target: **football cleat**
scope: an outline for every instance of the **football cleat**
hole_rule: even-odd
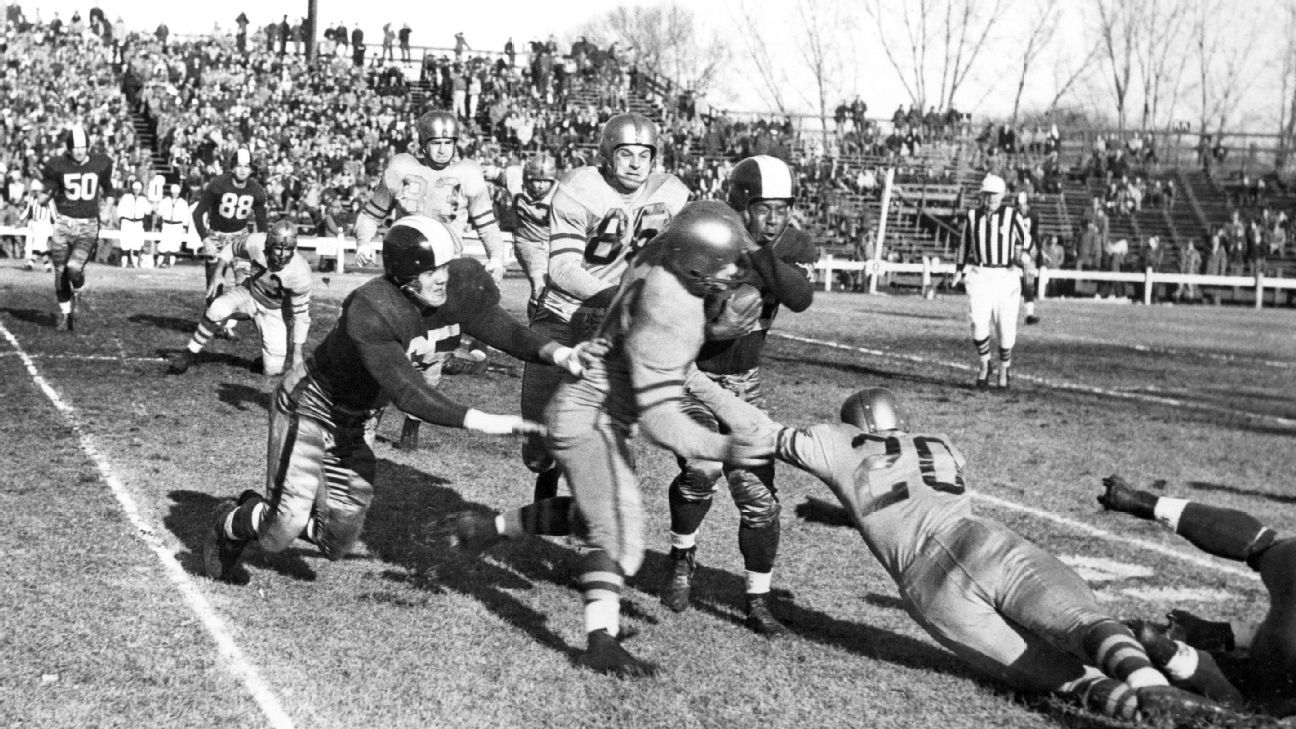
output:
[[[74,318],[72,313],[59,313],[55,328],[56,331],[61,331],[72,332],[74,329]]]
[[[26,260],[23,267],[25,271],[30,271],[34,270],[35,266],[35,261],[28,259],[30,260]]]
[[[489,363],[486,353],[479,349],[467,350],[460,349],[453,353],[443,364],[443,373],[447,375],[479,375],[485,372]]]
[[[1133,488],[1120,476],[1114,474],[1103,479],[1105,490],[1103,494],[1097,497],[1098,502],[1107,510],[1128,513],[1139,518],[1151,520],[1154,516],[1157,498],[1154,494]]]
[[[676,613],[684,612],[689,607],[692,578],[696,570],[696,546],[685,549],[672,548],[670,554],[672,562],[672,568],[667,580],[661,591],[661,602]]]
[[[186,373],[189,368],[194,364],[196,357],[192,351],[185,349],[177,354],[170,360],[167,372],[170,375],[180,375]]]
[[[205,572],[211,579],[237,585],[246,584],[250,579],[248,573],[238,562],[248,540],[237,540],[226,536],[225,524],[230,514],[240,507],[234,501],[225,501],[216,508],[211,529],[202,549],[202,559]]]
[[[472,511],[465,511],[449,515],[442,521],[433,527],[433,533],[437,540],[453,548],[472,554],[477,554],[506,539],[496,527],[494,514]]]
[[[1040,318],[1035,315],[1031,315],[1026,317],[1025,321],[1027,325],[1035,325],[1040,322]]]
[[[975,382],[975,388],[979,390],[985,390],[990,388],[990,378],[994,372],[988,367],[983,371],[979,372]]]
[[[412,452],[419,450],[419,434],[421,421],[407,417],[403,423],[402,430],[399,442],[394,446],[399,450]]]
[[[998,387],[1005,390],[1011,388],[1011,381],[1010,368],[1006,367],[1002,367],[998,374]]]
[[[775,618],[769,609],[768,602],[768,596],[764,594],[749,594],[747,596],[747,606],[744,626],[758,634],[771,638],[782,636],[788,633],[788,628]]]
[[[1158,669],[1164,669],[1168,663],[1177,654],[1178,646],[1169,634],[1169,625],[1162,625],[1139,619],[1125,620],[1125,625],[1133,632],[1136,638],[1143,647],[1149,658]]]
[[[617,639],[612,637],[606,630],[601,629],[589,633],[587,649],[577,659],[578,664],[598,672],[623,678],[655,677],[659,670],[658,666],[650,662],[637,659],[625,649]]]
[[[1136,690],[1138,701],[1138,712],[1141,719],[1150,723],[1167,726],[1196,725],[1213,720],[1240,717],[1237,713],[1206,697],[1186,690],[1167,685],[1165,686],[1148,686]]]
[[[1235,638],[1231,624],[1223,621],[1211,621],[1200,618],[1185,610],[1175,609],[1167,613],[1168,627],[1168,637],[1179,640],[1199,650],[1212,651],[1233,651],[1235,647]]]

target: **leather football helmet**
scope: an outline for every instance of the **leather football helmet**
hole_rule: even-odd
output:
[[[457,118],[453,113],[439,110],[425,112],[416,122],[416,131],[420,148],[424,148],[428,142],[434,139],[443,138],[460,139],[460,126]]]
[[[729,174],[728,204],[740,213],[745,211],[752,202],[763,199],[781,199],[791,202],[797,195],[796,180],[787,164],[778,158],[766,155],[760,155],[742,159]]]
[[[446,264],[456,256],[456,252],[460,247],[454,233],[440,221],[424,215],[410,215],[397,220],[384,237],[382,255],[386,277],[402,288],[416,280],[420,274]]]
[[[282,270],[288,263],[297,250],[297,241],[298,233],[296,225],[288,220],[280,220],[271,225],[266,235],[264,253],[269,269],[276,272]]]
[[[885,388],[867,388],[850,395],[842,405],[839,418],[844,422],[871,433],[889,430],[908,431],[908,416],[893,393]]]
[[[667,269],[674,273],[690,292],[698,296],[725,291],[742,283],[747,265],[746,252],[753,244],[738,214],[722,202],[715,201],[699,201],[686,204],[656,239],[661,248],[661,260]],[[737,264],[740,270],[736,273],[720,275],[731,264]]]
[[[553,156],[542,151],[528,159],[523,168],[523,183],[527,193],[534,198],[538,198],[547,193],[557,179],[557,162]]]
[[[89,156],[89,137],[84,127],[78,125],[74,125],[69,128],[65,138],[66,149],[71,158],[80,163],[85,162]]]
[[[610,168],[615,151],[618,147],[628,145],[640,145],[650,147],[655,160],[658,152],[658,131],[656,125],[646,116],[635,113],[623,113],[608,120],[601,130],[599,140],[599,156],[605,166]]]
[[[234,153],[230,155],[228,170],[234,178],[240,182],[244,181],[250,177],[252,169],[253,163],[251,152],[246,148],[240,146]],[[245,174],[239,174],[238,170],[242,170]]]

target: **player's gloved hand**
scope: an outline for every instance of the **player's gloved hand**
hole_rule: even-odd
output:
[[[553,364],[565,369],[571,376],[579,377],[583,370],[583,364],[580,359],[578,349],[571,347],[560,347],[552,353]]]
[[[359,245],[355,253],[354,260],[355,265],[359,267],[368,267],[374,262],[375,256],[375,248],[371,242]]]
[[[485,261],[485,267],[487,271],[491,276],[495,283],[498,284],[503,280],[506,270],[506,264],[502,261],[492,258]]]
[[[588,298],[581,304],[585,307],[599,309],[609,307],[618,290],[618,286],[611,286],[602,290]]]
[[[502,415],[486,413],[475,409],[469,409],[464,417],[463,428],[493,435],[507,435],[511,434],[526,435],[533,434],[542,436],[546,434],[546,429],[542,424],[528,421],[517,415]]]

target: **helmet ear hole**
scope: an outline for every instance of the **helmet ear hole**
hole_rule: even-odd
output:
[[[600,132],[599,143],[599,157],[605,169],[612,167],[615,150],[619,147],[629,145],[637,145],[649,147],[655,160],[659,149],[657,126],[647,116],[635,113],[625,113],[613,117],[606,122]]]
[[[841,408],[840,420],[867,432],[873,433],[890,430],[908,431],[908,417],[893,392],[885,388],[867,388],[854,393],[846,399]]]
[[[412,215],[400,219],[393,224],[384,239],[382,255],[385,273],[390,280],[399,284],[408,283],[423,273],[445,264],[457,256],[461,247],[456,236],[444,223],[424,215]]]

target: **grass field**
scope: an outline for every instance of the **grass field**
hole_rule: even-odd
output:
[[[573,666],[584,640],[579,597],[570,586],[573,553],[560,541],[533,540],[501,546],[478,560],[448,554],[428,538],[428,524],[452,509],[510,507],[530,498],[531,484],[514,440],[425,427],[425,450],[410,455],[390,448],[401,419],[384,422],[375,502],[356,552],[338,563],[327,562],[301,543],[279,555],[251,553],[249,586],[218,585],[201,576],[197,555],[215,502],[263,483],[266,402],[273,383],[246,367],[259,351],[248,323],[241,342],[215,342],[186,376],[166,378],[164,356],[183,347],[200,312],[200,267],[130,272],[95,265],[89,271],[91,305],[77,335],[55,333],[50,274],[23,272],[6,260],[0,267],[0,545],[0,727],[794,727],[1042,727],[1088,723],[1053,703],[1022,699],[979,680],[908,620],[889,581],[852,531],[798,519],[793,506],[829,492],[805,475],[780,467],[784,533],[775,610],[794,628],[791,638],[771,643],[744,630],[736,512],[723,494],[702,531],[694,609],[677,616],[658,604],[657,588],[667,568],[666,486],[674,473],[673,457],[640,443],[637,453],[649,515],[649,555],[625,597],[626,623],[642,630],[629,647],[666,668],[660,679],[624,683]],[[1094,502],[1103,476],[1116,471],[1137,482],[1166,479],[1166,491],[1254,512],[1285,533],[1296,531],[1296,336],[1296,311],[1224,307],[1148,307],[1084,301],[1045,302],[1043,326],[1023,328],[1011,393],[973,391],[964,299],[821,293],[810,313],[781,316],[767,352],[765,375],[775,418],[795,424],[834,419],[842,398],[862,386],[885,385],[902,395],[919,429],[948,433],[967,456],[979,508],[1080,567],[1103,601],[1121,617],[1157,618],[1173,605],[1220,618],[1259,618],[1267,603],[1259,582],[1241,566],[1212,559],[1151,524],[1107,514]],[[487,376],[446,378],[445,391],[488,412],[516,410],[522,365],[496,353]],[[317,281],[312,342],[331,327],[343,295],[366,278],[348,273]],[[505,281],[506,301],[520,312],[525,281]]]

